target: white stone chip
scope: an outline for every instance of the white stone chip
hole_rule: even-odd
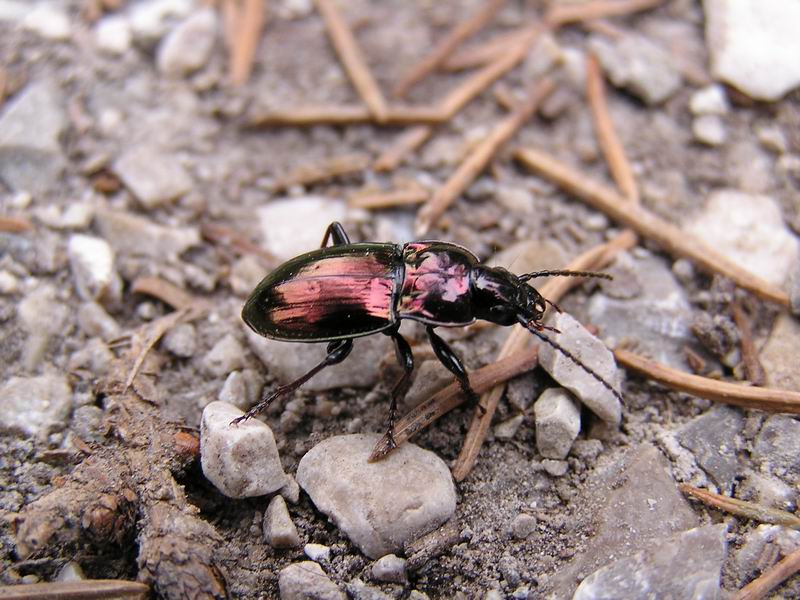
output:
[[[36,437],[42,440],[46,439],[48,434],[65,426],[72,408],[72,392],[65,376],[53,374],[34,377],[12,377],[0,387],[0,425],[6,428],[19,429],[27,435]]]
[[[266,542],[274,548],[295,548],[301,546],[301,541],[297,529],[292,520],[289,514],[285,501],[282,496],[276,495],[271,500],[264,514],[263,527],[263,531]]]
[[[711,84],[694,92],[691,97],[689,103],[689,108],[692,114],[696,116],[705,115],[719,115],[726,114],[729,110],[729,105],[726,93],[723,87],[718,84]]]
[[[326,562],[330,562],[330,547],[322,544],[312,543],[304,545],[304,554],[316,563]]]
[[[109,15],[100,19],[95,26],[94,31],[94,37],[95,43],[99,49],[109,54],[116,55],[123,55],[130,49],[132,42],[132,32],[129,20],[125,17],[121,15]]]
[[[203,364],[207,372],[215,376],[224,376],[244,366],[244,351],[241,345],[237,339],[233,334],[228,334],[216,342],[216,343],[203,359]]]
[[[71,26],[67,13],[58,6],[47,2],[39,2],[24,18],[22,24],[24,28],[37,34],[46,39],[54,41],[65,41],[69,39],[72,33]]]
[[[692,126],[692,132],[695,139],[699,142],[708,146],[716,147],[722,145],[727,139],[727,132],[725,124],[720,116],[710,114],[700,116],[694,119]]]
[[[158,50],[157,64],[160,71],[170,77],[182,77],[200,69],[206,64],[214,47],[218,28],[216,12],[210,8],[197,10],[181,23],[177,25],[169,35],[164,38]]]
[[[214,401],[205,407],[201,422],[201,463],[204,475],[226,496],[236,498],[259,496],[275,492],[285,485],[286,479],[272,431],[266,424],[256,419],[251,419],[232,426],[232,420],[243,415],[242,411],[224,402]]]
[[[406,560],[393,554],[389,554],[380,558],[372,564],[371,573],[373,578],[378,581],[384,582],[401,583],[406,580]]]
[[[580,430],[580,409],[578,404],[570,394],[562,388],[551,388],[544,391],[534,404],[537,448],[543,457],[554,459],[564,459],[567,455]]]
[[[80,296],[87,301],[113,302],[118,301],[121,295],[122,283],[114,267],[114,256],[111,246],[102,238],[80,234],[71,235],[68,245],[68,255],[77,290]]]
[[[327,439],[310,450],[300,462],[297,472],[297,481],[319,510],[328,515],[341,530],[369,557],[376,558],[401,550],[407,542],[436,528],[449,519],[455,511],[456,501],[455,489],[448,466],[433,453],[408,443],[402,445],[382,460],[370,463],[367,459],[381,436],[373,435],[343,435]]]
[[[337,587],[335,583],[327,576],[319,564],[311,561],[304,561],[291,564],[281,570],[278,581],[281,600],[347,600],[347,595]]]
[[[193,183],[191,178],[179,161],[170,152],[145,144],[138,144],[130,147],[113,163],[113,170],[141,204],[147,209],[157,208],[185,194],[191,190]]]

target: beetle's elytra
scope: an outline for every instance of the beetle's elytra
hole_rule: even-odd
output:
[[[350,354],[353,338],[379,333],[391,336],[404,374],[393,388],[390,408],[388,433],[391,441],[399,399],[408,391],[414,363],[410,347],[398,331],[401,319],[414,319],[425,324],[430,342],[437,357],[455,376],[467,397],[476,398],[461,360],[435,332],[436,327],[465,326],[479,319],[506,326],[518,323],[574,361],[618,396],[608,383],[569,352],[542,333],[546,328],[541,322],[548,302],[527,281],[534,278],[555,275],[569,275],[610,278],[607,274],[575,271],[541,271],[518,276],[502,268],[483,265],[469,250],[455,244],[439,241],[420,241],[400,245],[392,243],[351,243],[341,224],[334,222],[327,229],[320,248],[289,260],[264,278],[253,291],[242,311],[243,320],[259,335],[279,340],[305,342],[328,342],[327,357],[299,379],[282,386],[233,423],[238,422],[262,412],[275,399],[296,389],[325,367],[341,362]]]

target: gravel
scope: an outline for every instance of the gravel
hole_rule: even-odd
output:
[[[550,388],[542,393],[534,404],[537,449],[543,457],[553,459],[565,459],[580,430],[580,409],[579,404],[564,388]]]
[[[71,388],[65,376],[55,374],[32,377],[11,377],[0,388],[0,423],[4,427],[21,430],[26,436],[34,436],[44,441],[49,433],[62,429],[66,426],[73,405]]]
[[[347,595],[336,586],[317,563],[308,561],[291,564],[281,570],[279,576],[280,600],[347,600]]]
[[[264,514],[263,527],[264,540],[272,547],[277,549],[286,548],[295,548],[301,546],[301,541],[297,529],[290,516],[284,498],[279,495],[275,495],[271,500]]]

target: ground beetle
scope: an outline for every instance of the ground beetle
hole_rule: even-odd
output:
[[[324,368],[342,362],[351,352],[354,338],[381,332],[393,338],[397,357],[405,373],[392,389],[388,434],[392,442],[398,400],[404,396],[410,385],[414,362],[410,346],[398,331],[401,319],[413,319],[425,324],[429,340],[438,359],[454,374],[465,394],[472,400],[476,398],[461,360],[435,331],[436,327],[467,326],[479,318],[505,327],[518,323],[572,360],[619,397],[607,382],[567,350],[543,334],[542,318],[548,303],[557,308],[526,282],[533,278],[549,276],[580,276],[610,278],[607,274],[578,271],[550,270],[516,275],[502,268],[483,265],[469,250],[455,244],[439,241],[419,241],[400,245],[392,243],[351,243],[341,223],[333,222],[327,229],[320,248],[289,260],[263,279],[251,294],[242,311],[243,320],[257,333],[272,339],[297,342],[328,342],[326,358],[297,380],[282,386],[233,423],[239,422],[259,414],[277,398],[295,390]]]

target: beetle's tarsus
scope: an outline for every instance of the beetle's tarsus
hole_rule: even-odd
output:
[[[584,271],[560,270],[542,270],[520,275],[519,277],[520,281],[527,281],[535,278],[553,276],[566,276],[583,277],[600,278],[610,280],[614,277],[604,272]]]

